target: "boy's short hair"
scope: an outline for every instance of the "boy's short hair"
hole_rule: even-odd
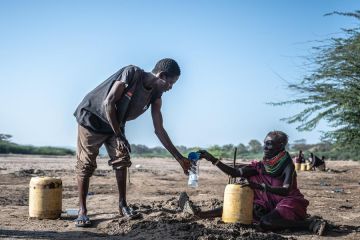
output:
[[[267,136],[271,136],[275,137],[275,138],[280,140],[284,145],[284,148],[288,143],[288,135],[285,133],[281,131],[275,131],[277,130],[273,131],[272,131],[267,134]]]
[[[180,68],[178,64],[175,60],[168,58],[164,58],[157,62],[153,70],[152,69],[152,73],[156,74],[160,72],[163,72],[167,74],[167,76],[171,77],[180,76],[181,73]]]

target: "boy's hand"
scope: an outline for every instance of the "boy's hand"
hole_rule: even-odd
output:
[[[203,158],[213,163],[217,161],[218,159],[216,158],[211,154],[205,150],[199,150],[198,153],[200,153],[200,158]]]
[[[119,150],[122,152],[127,151],[130,155],[131,151],[131,148],[129,143],[126,138],[118,137],[117,136],[116,140],[119,147]]]
[[[189,171],[191,167],[191,163],[190,160],[186,159],[188,158],[183,157],[178,161],[182,168],[185,174],[185,175],[189,175]]]

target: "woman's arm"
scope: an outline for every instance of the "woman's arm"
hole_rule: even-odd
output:
[[[251,181],[250,185],[254,188],[258,189],[265,192],[268,192],[282,196],[286,196],[289,194],[291,187],[292,186],[295,172],[294,166],[293,164],[289,164],[284,170],[283,174],[285,175],[284,178],[283,186],[281,187],[275,187],[267,185],[263,183],[262,184],[252,183]]]
[[[236,168],[231,167],[223,163],[205,150],[200,150],[199,153],[200,153],[200,157],[205,159],[211,162],[212,164],[217,166],[220,170],[226,174],[231,176],[232,177],[248,177],[252,176],[257,175],[257,170],[252,167],[248,165],[242,164],[240,167]]]

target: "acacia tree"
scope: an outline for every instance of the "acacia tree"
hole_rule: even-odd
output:
[[[272,105],[297,104],[301,104],[305,105],[305,109],[297,114],[283,119],[289,123],[299,123],[297,129],[301,131],[309,131],[314,129],[318,124],[320,120],[326,120],[334,130],[324,133],[323,139],[352,149],[359,153],[360,139],[360,36],[359,27],[350,29],[342,29],[342,33],[340,37],[336,37],[325,40],[321,46],[312,47],[316,51],[311,57],[307,58],[309,64],[306,65],[310,73],[299,82],[290,84],[288,86],[290,90],[296,93],[297,98],[287,101],[276,103]],[[349,13],[342,13],[336,12],[326,15],[332,15],[334,14],[353,17],[360,21],[360,10]]]
[[[0,141],[7,142],[9,142],[12,137],[12,135],[6,134],[4,134],[0,133]]]

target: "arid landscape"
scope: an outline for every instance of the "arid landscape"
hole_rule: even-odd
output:
[[[331,222],[331,228],[327,236],[319,237],[308,232],[296,232],[288,230],[274,233],[268,232],[259,232],[255,228],[243,226],[238,224],[223,224],[220,218],[208,220],[199,220],[190,218],[179,211],[177,200],[180,192],[186,191],[194,203],[203,209],[209,209],[222,205],[223,192],[227,182],[227,176],[223,174],[215,167],[205,161],[201,161],[200,170],[199,188],[192,189],[187,186],[187,177],[182,172],[180,167],[174,159],[149,158],[139,158],[133,159],[133,164],[130,170],[130,183],[128,189],[128,201],[132,206],[142,213],[142,219],[127,221],[120,217],[117,210],[117,192],[114,173],[107,164],[107,159],[98,159],[98,169],[91,179],[88,201],[89,214],[94,226],[90,228],[75,228],[73,221],[75,217],[67,214],[65,210],[77,208],[77,188],[73,169],[76,159],[72,157],[57,157],[10,155],[1,155],[0,160],[0,238],[9,239],[96,239],[100,238],[113,239],[305,239],[360,239],[360,163],[351,161],[332,161],[327,163],[329,170],[325,172],[299,172],[298,177],[298,183],[303,193],[310,202],[308,213],[312,215],[319,215]],[[32,176],[53,176],[60,177],[63,182],[63,213],[60,219],[54,220],[33,220],[28,218],[29,182]]]

